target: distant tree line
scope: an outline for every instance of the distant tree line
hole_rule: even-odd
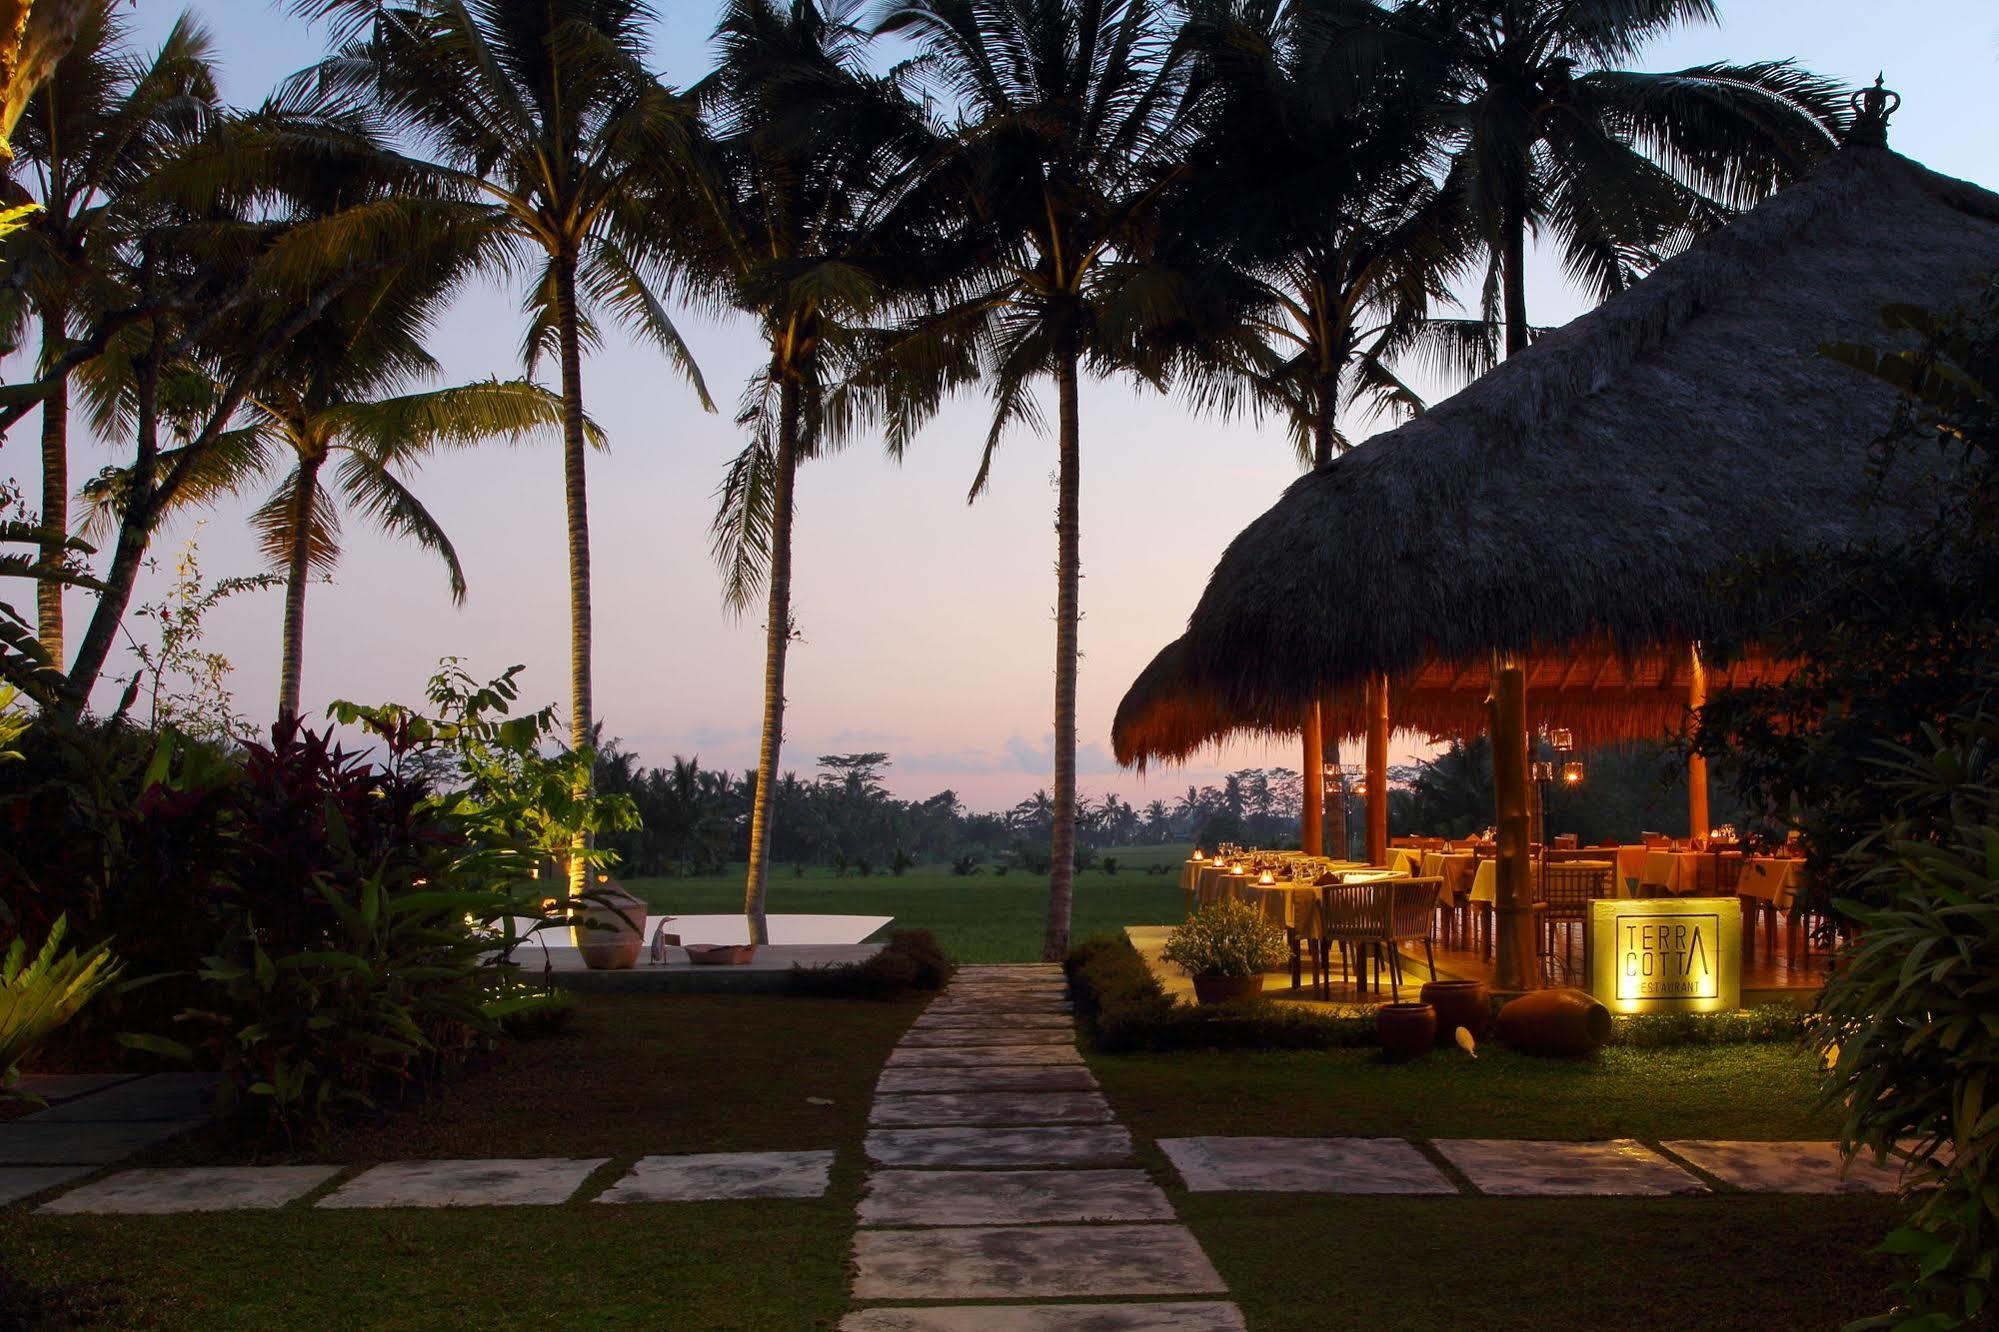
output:
[[[1047,843],[1055,808],[1048,790],[1038,790],[1005,811],[973,812],[951,788],[918,800],[898,799],[884,785],[891,755],[875,751],[821,755],[816,774],[783,773],[774,787],[778,817],[774,820],[772,858],[778,866],[828,867],[859,874],[898,873],[916,863],[949,864],[965,874],[1001,868],[1048,873]],[[603,741],[597,752],[596,785],[602,794],[628,796],[639,809],[641,826],[602,838],[625,876],[714,873],[748,855],[755,773],[703,767],[698,757],[675,756],[667,766],[648,767],[618,739]],[[1251,768],[1228,774],[1219,784],[1187,787],[1179,796],[1137,806],[1115,793],[1078,799],[1079,863],[1087,868],[1105,848],[1123,845],[1232,841],[1271,845],[1297,842],[1301,779],[1293,770]]]

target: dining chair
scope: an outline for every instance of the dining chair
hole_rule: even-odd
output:
[[[1550,984],[1554,983],[1555,939],[1559,930],[1562,938],[1561,971],[1565,980],[1574,980],[1574,970],[1570,962],[1574,931],[1586,928],[1590,903],[1611,894],[1614,869],[1595,865],[1556,863],[1541,868],[1535,895],[1536,918],[1544,978]]]

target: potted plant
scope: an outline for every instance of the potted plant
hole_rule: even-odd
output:
[[[1261,993],[1264,973],[1283,965],[1283,936],[1281,930],[1259,911],[1234,899],[1222,899],[1201,907],[1170,934],[1162,956],[1188,973],[1192,978],[1197,1000],[1206,1005],[1250,998]]]

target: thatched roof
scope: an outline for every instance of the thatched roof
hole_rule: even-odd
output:
[[[1689,652],[1622,655],[1606,647],[1585,645],[1528,657],[1526,667],[1529,729],[1567,728],[1582,748],[1670,736],[1687,720],[1692,661]],[[1113,722],[1113,749],[1119,762],[1143,770],[1151,761],[1180,762],[1193,757],[1202,748],[1242,734],[1276,738],[1300,733],[1301,709],[1272,709],[1259,714],[1228,710],[1217,695],[1190,678],[1184,637],[1162,649],[1124,696]],[[1456,665],[1433,661],[1389,683],[1390,715],[1394,729],[1433,741],[1470,739],[1488,731],[1489,658]],[[1707,685],[1711,693],[1786,678],[1793,666],[1750,652],[1737,661],[1709,668]],[[1328,697],[1322,723],[1328,735],[1352,740],[1366,733],[1364,692],[1356,687]]]
[[[1715,596],[1715,577],[1744,558],[1775,551],[1810,552],[1908,531],[1933,511],[1934,493],[1912,481],[1875,493],[1864,466],[1869,446],[1893,419],[1893,391],[1817,354],[1825,340],[1885,341],[1878,312],[1893,301],[1953,308],[1999,265],[1999,195],[1934,173],[1884,148],[1854,145],[1832,154],[1823,166],[1412,422],[1374,438],[1300,480],[1229,545],[1188,625],[1180,668],[1211,714],[1252,730],[1378,671],[1404,681],[1421,669],[1482,663],[1496,647],[1565,661],[1579,644],[1631,658],[1672,659],[1694,640],[1748,640],[1797,599],[1773,585],[1756,600]]]

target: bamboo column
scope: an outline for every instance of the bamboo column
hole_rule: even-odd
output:
[[[1390,726],[1387,675],[1375,675],[1368,678],[1365,695],[1367,728],[1365,741],[1366,789],[1365,855],[1370,865],[1385,865],[1388,839],[1388,749]]]
[[[1521,991],[1538,988],[1530,850],[1528,733],[1526,718],[1524,669],[1517,658],[1495,653],[1489,698],[1498,844],[1495,893],[1496,900],[1494,988],[1500,991]]]
[[[1688,759],[1688,786],[1689,838],[1705,838],[1710,830],[1709,787],[1707,764],[1704,756],[1694,752]],[[1689,694],[1689,708],[1697,713],[1707,700],[1707,674],[1698,643],[1691,648],[1691,668]]]
[[[1302,725],[1303,743],[1303,802],[1301,836],[1301,846],[1304,854],[1324,855],[1324,833],[1325,781],[1320,707],[1316,699],[1305,711]]]

